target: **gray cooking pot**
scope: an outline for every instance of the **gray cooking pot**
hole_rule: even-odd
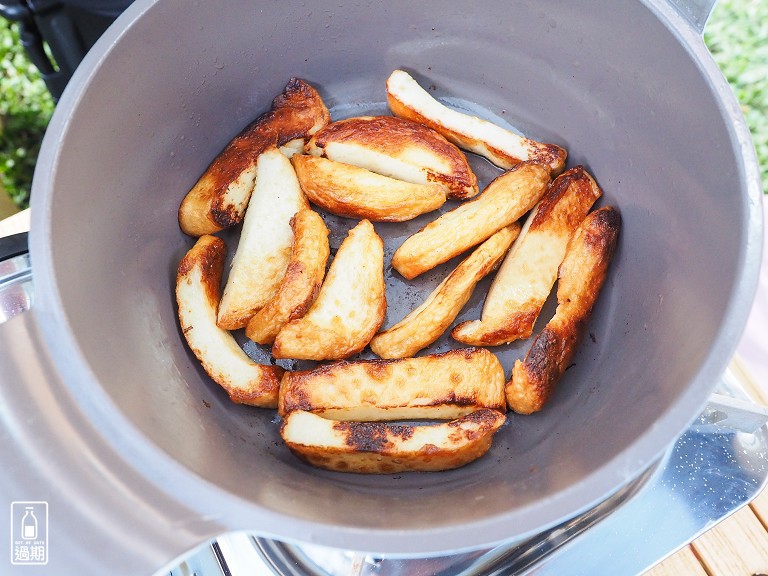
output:
[[[1,490],[8,500],[48,502],[49,562],[58,574],[151,573],[196,545],[226,531],[248,530],[268,537],[383,553],[425,554],[474,548],[524,537],[570,517],[604,499],[650,466],[698,414],[734,352],[756,288],[762,225],[757,164],[738,105],[703,44],[700,27],[707,11],[689,5],[686,13],[661,0],[553,0],[530,2],[361,1],[309,2],[141,0],[134,4],[89,54],[60,101],[42,148],[33,190],[31,250],[37,300],[32,310],[2,325]],[[216,153],[280,92],[291,75],[315,84],[336,117],[384,110],[384,79],[399,66],[410,70],[440,98],[570,150],[570,165],[585,163],[606,192],[600,203],[617,205],[625,221],[619,251],[582,346],[550,406],[530,417],[511,416],[487,457],[463,469],[445,473],[371,477],[320,472],[295,459],[280,442],[275,413],[232,404],[200,369],[178,331],[173,294],[175,267],[191,242],[176,225],[178,203]],[[507,372],[526,343],[504,349]],[[483,300],[477,295],[462,318],[477,314]],[[0,521],[0,541],[7,541],[9,525]]]

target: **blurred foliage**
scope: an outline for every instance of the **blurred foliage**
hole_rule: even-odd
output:
[[[732,87],[741,105],[743,112],[752,134],[761,169],[764,192],[768,193],[768,0],[719,0],[705,30],[705,41],[714,58]]]
[[[34,66],[30,64],[20,43],[16,27],[0,17],[0,187],[5,189],[18,206],[27,207],[33,171],[43,134],[52,114],[54,103]],[[716,61],[731,85],[740,103],[753,136],[762,172],[763,188],[768,193],[768,0],[719,0],[705,31],[705,40]]]
[[[36,69],[28,60],[19,40],[17,27],[0,18],[0,185],[18,206],[27,207],[33,172],[42,138],[54,108],[54,103]]]

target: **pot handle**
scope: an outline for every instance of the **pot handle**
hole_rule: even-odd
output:
[[[717,0],[666,0],[677,12],[681,14],[700,35],[703,34],[704,29],[715,5]]]
[[[32,305],[33,296],[32,275],[29,256],[27,252],[27,233],[24,232],[0,238],[0,324],[29,309]]]
[[[0,382],[0,462],[4,463],[0,481],[0,542],[11,544],[0,547],[0,573],[13,575],[86,574],[116,573],[140,576],[166,574],[193,551],[209,545],[210,541],[226,529],[214,519],[205,519],[179,502],[172,501],[155,486],[137,476],[136,472],[108,446],[97,430],[79,414],[79,407],[68,394],[41,342],[40,321],[34,308],[0,325],[0,364],[2,371]],[[24,509],[31,506],[37,518],[33,540],[25,539]]]

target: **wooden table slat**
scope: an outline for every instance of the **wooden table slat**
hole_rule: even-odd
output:
[[[754,513],[765,529],[768,530],[768,489],[765,489],[756,497],[750,505]]]
[[[750,507],[746,506],[704,534],[692,543],[692,547],[708,573],[717,576],[747,576],[760,573],[768,573],[768,540],[765,529]]]
[[[682,549],[673,555],[661,562],[645,573],[645,576],[710,576],[705,570],[694,553],[690,546]]]
[[[746,392],[756,403],[766,406],[768,406],[768,391],[756,381],[754,377],[749,371],[738,355],[735,355],[728,368],[738,377]]]

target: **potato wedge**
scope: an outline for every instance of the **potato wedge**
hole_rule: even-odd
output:
[[[498,231],[482,244],[450,273],[427,298],[423,303],[395,325],[375,336],[370,343],[371,350],[382,358],[399,358],[410,357],[439,338],[451,324],[469,299],[477,283],[490,272],[496,269],[520,230],[519,225],[514,224]]]
[[[343,472],[385,474],[409,471],[441,471],[461,467],[479,458],[487,452],[491,445],[494,433],[504,424],[506,417],[500,412],[489,409],[482,409],[455,420],[435,425],[414,425],[361,422],[344,422],[325,419],[310,412],[294,411],[287,415],[281,427],[281,435],[292,452],[310,464],[324,469]]]
[[[477,180],[464,154],[435,130],[406,119],[390,116],[367,116],[351,118],[334,122],[321,129],[310,139],[306,146],[307,153],[360,167],[385,176],[417,184],[436,183],[444,187],[448,197],[467,199],[477,195],[479,191]]]
[[[310,201],[331,213],[345,217],[375,221],[401,222],[412,219],[421,214],[435,210],[444,204],[446,200],[445,189],[436,184],[415,184],[380,175],[366,169],[316,156],[296,155],[292,159],[301,186]]]
[[[291,140],[280,146],[279,145],[279,149],[287,158],[291,158],[297,154],[303,154],[305,145],[305,142],[303,138],[296,138]]]
[[[392,259],[392,265],[401,275],[410,280],[482,242],[502,228],[510,225],[530,210],[544,193],[549,182],[549,172],[542,164],[521,163],[511,170],[499,176],[490,183],[480,196],[444,214],[407,239],[395,252]]]
[[[502,366],[494,354],[483,348],[451,350],[447,353],[397,360],[343,361],[306,371],[287,372],[281,382],[278,409],[282,417],[295,410],[312,412],[327,418],[346,421],[352,420],[361,421],[433,419],[451,419],[458,418],[481,408],[491,408],[502,412],[506,411],[504,392],[505,378]]]
[[[452,332],[453,337],[464,344],[490,346],[503,344],[531,336],[535,321],[552,289],[570,237],[602,193],[599,187],[583,167],[578,166],[563,173],[555,179],[550,189],[529,216],[519,237],[508,253],[491,285],[483,307],[481,319],[465,322],[455,327]]]
[[[224,329],[233,330],[245,327],[252,316],[275,296],[289,263],[294,237],[290,222],[292,217],[301,210],[308,209],[309,205],[301,189],[289,159],[273,146],[261,153],[257,161],[257,182],[244,219],[239,242],[219,307],[218,326]]]
[[[523,161],[534,161],[548,166],[553,175],[559,174],[564,168],[567,154],[564,149],[553,144],[544,144],[522,136],[485,120],[449,108],[438,101],[425,90],[405,71],[395,70],[387,80],[387,95],[389,107],[396,116],[409,119],[434,129],[459,147],[483,156],[501,168],[508,169]]]
[[[511,380],[506,386],[506,397],[511,409],[522,414],[529,414],[540,410],[551,396],[558,381],[570,363],[607,275],[608,269],[617,245],[621,221],[618,211],[611,207],[603,207],[589,214],[576,230],[569,243],[565,258],[560,266],[557,295],[558,305],[554,316],[535,339],[524,360],[517,360],[514,365]]]
[[[298,138],[307,139],[330,121],[330,114],[317,91],[301,79],[292,78],[283,92],[273,100],[271,110],[260,116],[233,139],[213,161],[183,200],[178,213],[179,225],[184,233],[194,236],[211,234],[241,222],[254,186],[257,158],[266,149],[273,146],[280,147]]]
[[[302,209],[290,221],[294,236],[291,255],[286,272],[274,297],[249,320],[245,333],[248,338],[260,344],[272,344],[279,330],[288,322],[303,316],[316,298],[323,280],[329,253],[328,230],[320,216],[310,209]]]
[[[277,406],[279,383],[284,370],[280,367],[260,365],[249,358],[239,346],[230,333],[217,327],[216,319],[226,247],[221,239],[207,235],[201,236],[179,263],[176,284],[176,296],[180,326],[189,346],[209,376],[223,388],[234,402],[273,409]]]
[[[369,220],[363,220],[350,231],[339,248],[316,300],[308,312],[301,318],[291,321],[280,330],[275,340],[272,350],[273,357],[314,360],[334,360],[348,357],[362,350],[381,326],[386,313],[386,298],[383,265],[383,243]]]

